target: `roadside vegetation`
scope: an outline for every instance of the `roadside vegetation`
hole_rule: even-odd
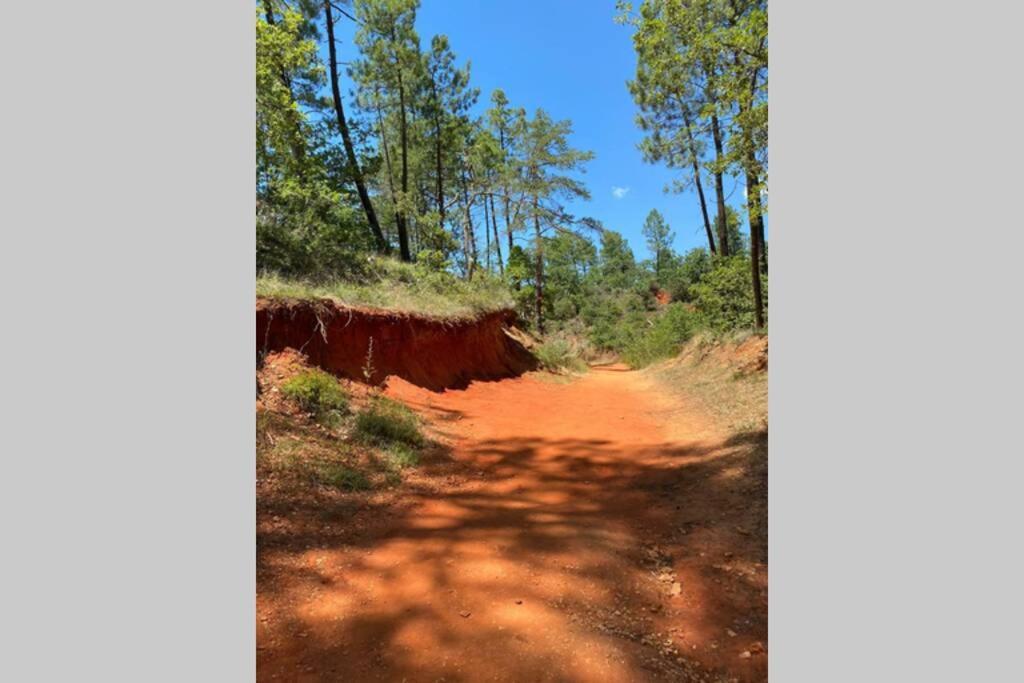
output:
[[[378,394],[376,390],[341,380],[323,371],[306,366],[304,358],[295,351],[270,355],[259,374],[263,390],[257,410],[257,469],[259,478],[282,486],[311,484],[349,492],[391,487],[401,481],[403,471],[417,465],[423,452],[436,446],[424,433],[420,419],[406,406]]]
[[[646,371],[668,393],[685,393],[687,398],[696,401],[701,412],[713,418],[724,431],[737,435],[765,434],[768,426],[768,412],[767,337],[743,332],[727,336],[699,334],[686,343],[670,361],[656,365]]]
[[[544,309],[549,341],[535,351],[545,366],[566,367],[570,355],[582,362],[610,353],[637,368],[675,356],[687,342],[695,337],[723,340],[742,333],[754,333],[754,306],[746,240],[736,229],[732,257],[712,256],[703,246],[678,255],[668,244],[653,245],[650,252],[659,254],[658,260],[639,261],[620,234],[606,230],[597,244],[575,235],[563,234],[550,239],[546,249],[548,298]],[[521,317],[533,304],[532,282],[521,282],[514,292]],[[670,243],[671,232],[661,239]]]
[[[276,299],[330,299],[349,306],[377,308],[438,318],[468,318],[512,307],[513,301],[510,288],[496,276],[481,274],[471,280],[460,278],[448,271],[432,269],[420,263],[403,263],[393,258],[369,255],[356,268],[327,277],[297,276],[288,277],[271,273],[259,274],[256,283],[257,297]]]
[[[294,401],[300,409],[307,413],[317,422],[330,426],[342,419],[348,411],[349,398],[347,393],[333,376],[321,370],[309,369],[293,377],[282,385],[281,392],[284,396]]]
[[[567,339],[556,336],[552,336],[533,350],[542,368],[552,372],[561,373],[577,373],[585,371],[587,366],[580,349]]]

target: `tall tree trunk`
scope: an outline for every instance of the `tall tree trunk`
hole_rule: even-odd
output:
[[[751,261],[752,283],[755,307],[755,327],[758,331],[764,328],[764,310],[761,277],[762,266],[767,274],[767,262],[764,245],[764,228],[760,194],[759,169],[754,148],[753,137],[748,125],[742,127],[742,133],[745,150],[744,159],[747,196],[748,218],[751,241]],[[760,69],[755,65],[751,73],[750,86],[746,97],[741,97],[739,104],[739,115],[742,122],[745,112],[752,110]],[[733,53],[734,64],[738,67],[741,61],[738,53]]]
[[[357,159],[344,112],[340,90],[337,66],[337,60],[331,0],[324,0],[329,48],[329,61],[333,100],[337,120],[343,140],[344,146],[360,200],[378,250],[383,253],[388,253],[390,249],[381,229],[365,185],[363,175]]]
[[[768,261],[767,252],[764,234],[764,229],[763,216],[762,216],[756,229],[758,234],[758,239],[760,244],[762,267],[763,272],[767,275],[768,271]]]
[[[746,187],[748,218],[751,246],[751,266],[752,282],[755,310],[755,330],[761,330],[764,326],[764,312],[761,279],[761,270],[763,258],[763,221],[760,196],[759,170],[753,145],[753,137],[748,125],[743,125],[744,116],[753,106],[753,99],[758,77],[758,69],[754,68],[751,75],[750,89],[748,96],[741,96],[739,102],[739,118],[741,122],[741,134],[745,149],[743,161]],[[733,56],[734,64],[739,67],[741,58],[735,52]]]
[[[434,102],[435,150],[435,161],[436,183],[437,206],[440,217],[440,223],[442,230],[444,229],[446,208],[444,199],[442,134],[440,101],[437,93],[435,75],[431,73],[431,89]]]
[[[717,115],[712,115],[712,131],[716,157],[716,171],[714,175],[718,218],[718,245],[720,254],[727,257],[730,253],[730,246],[728,242],[728,237],[726,207],[724,198],[723,175],[721,168],[723,149],[722,136]]]
[[[407,262],[411,261],[406,216],[404,205],[408,190],[408,146],[407,119],[405,93],[400,63],[397,70],[397,75],[399,91],[400,117],[400,142],[402,150],[401,183],[401,205],[398,211],[398,226],[400,254],[402,260]]]
[[[477,258],[475,236],[475,232],[472,220],[471,206],[468,189],[468,181],[465,166],[463,166],[461,173],[463,195],[465,210],[464,240],[467,263],[467,279],[472,280],[476,264]]]
[[[485,196],[483,203],[484,213],[484,229],[486,249],[485,251],[486,257],[486,267],[489,273],[491,271],[491,248],[489,224],[490,224],[488,201]]]
[[[696,152],[696,145],[692,131],[689,115],[685,108],[683,110],[683,116],[687,134],[689,149],[696,188],[698,196],[710,252],[713,255],[717,253],[715,242],[712,230],[701,180],[701,176],[698,158]]]
[[[539,334],[543,334],[544,330],[543,322],[543,290],[544,284],[543,261],[543,247],[539,219],[539,202],[538,198],[535,194],[533,199],[534,211],[535,243],[535,312],[537,329]]]
[[[397,207],[397,201],[394,182],[393,171],[385,130],[383,119],[379,104],[379,93],[377,93],[376,108],[381,145],[383,150],[386,170],[388,178],[389,189],[391,193],[393,206],[395,214],[396,229],[398,224],[399,218]]]
[[[508,244],[509,256],[511,256],[513,245],[513,236],[510,221],[510,215],[511,211],[510,198],[507,185],[507,180],[502,185],[504,203],[503,210],[503,214]],[[504,128],[500,128],[499,133],[499,141],[502,154],[503,166],[503,170],[507,170],[504,167],[507,163],[506,148]]]
[[[756,177],[748,171],[745,175],[747,190],[748,219],[750,224],[751,242],[751,264],[752,280],[755,310],[755,327],[758,331],[764,328],[764,314],[761,279],[761,239],[759,235],[759,229],[763,229],[762,217],[760,213],[759,185]]]
[[[509,256],[511,256],[514,244],[513,233],[510,222],[510,215],[511,211],[510,198],[506,191],[504,199],[504,209],[503,213],[504,217],[508,248],[509,252]]]
[[[499,236],[497,221],[497,215],[494,204],[494,198],[493,193],[489,195],[489,199],[491,208],[491,216],[496,254],[499,270],[502,276],[504,275],[504,268]]]

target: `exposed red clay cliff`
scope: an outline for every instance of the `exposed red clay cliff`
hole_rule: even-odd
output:
[[[256,309],[257,352],[266,353],[292,348],[306,353],[310,363],[339,376],[364,382],[368,356],[373,369],[370,380],[377,384],[389,376],[397,376],[415,385],[433,390],[466,387],[471,380],[485,380],[512,377],[534,368],[536,363],[532,355],[505,331],[515,323],[515,312],[498,311],[472,319],[441,320],[379,310],[350,308],[329,300],[293,301],[258,299]]]

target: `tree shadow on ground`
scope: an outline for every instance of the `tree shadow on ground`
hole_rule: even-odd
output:
[[[522,438],[476,441],[460,451],[459,459],[440,449],[424,460],[396,497],[378,493],[300,499],[260,506],[260,517],[287,517],[287,523],[259,525],[257,566],[261,607],[259,666],[260,679],[432,681],[765,680],[764,658],[739,659],[740,649],[767,638],[766,561],[766,446],[764,433],[749,433],[711,444],[661,443],[627,447],[607,440]],[[563,643],[570,632],[579,641],[615,653],[600,661]]]

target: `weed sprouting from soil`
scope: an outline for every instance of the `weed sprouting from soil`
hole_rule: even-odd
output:
[[[373,338],[372,335],[369,339],[367,354],[364,365],[361,369],[364,379],[367,384],[372,384],[372,378],[375,374],[376,370],[373,364]]]

